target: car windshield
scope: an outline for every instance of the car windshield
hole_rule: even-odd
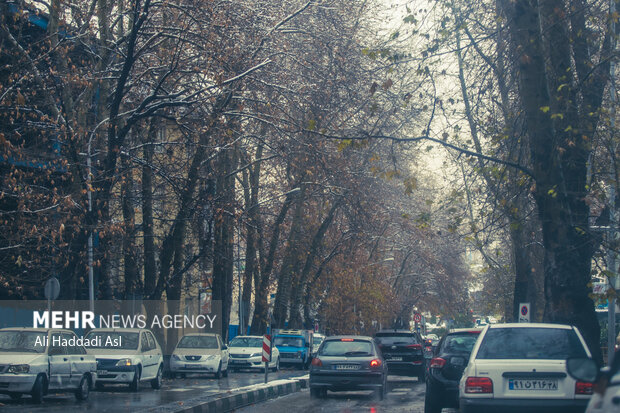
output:
[[[403,345],[420,344],[417,339],[416,336],[410,333],[393,333],[377,333],[375,336],[382,345],[397,345],[401,344]]]
[[[84,337],[91,343],[87,348],[102,348],[118,350],[135,350],[138,348],[139,340],[139,336],[137,332],[113,332],[91,331]]]
[[[0,351],[5,352],[25,352],[44,353],[47,347],[45,340],[47,334],[43,332],[23,331],[2,331],[0,334]]]
[[[585,350],[578,337],[572,329],[546,328],[493,328],[488,330],[483,339],[476,357],[478,359],[542,359],[563,360],[573,357],[583,358],[587,357]]]
[[[213,349],[217,349],[219,348],[217,340],[215,336],[193,336],[189,335],[183,337],[179,342],[177,348],[192,348]]]
[[[279,336],[274,338],[274,345],[276,346],[291,347],[303,347],[303,340],[300,338]]]
[[[358,356],[360,357],[372,355],[372,347],[371,342],[359,340],[348,341],[336,340],[329,340],[324,343],[320,351],[319,356],[340,356],[353,357]]]
[[[466,334],[455,334],[446,336],[446,337],[442,345],[441,352],[452,353],[471,353],[472,350],[480,334],[471,333]]]
[[[263,340],[262,338],[246,337],[236,337],[230,341],[229,346],[230,347],[262,347]]]

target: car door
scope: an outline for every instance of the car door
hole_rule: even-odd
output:
[[[149,347],[151,348],[150,352],[152,356],[155,374],[156,375],[159,367],[163,362],[163,356],[161,350],[155,337],[151,331],[147,331],[147,338],[149,342]]]
[[[222,339],[220,335],[218,333],[217,335],[217,339],[221,354],[222,366],[222,371],[227,370],[229,359],[229,352],[228,347],[224,344]]]
[[[142,379],[149,379],[155,376],[155,372],[153,370],[154,363],[152,350],[148,338],[146,331],[142,331],[140,335],[140,352],[142,359]]]
[[[49,389],[61,389],[70,387],[71,365],[66,347],[62,345],[62,334],[59,332],[54,332],[50,334],[50,338],[48,351],[49,373]]]
[[[92,357],[88,356],[86,350],[81,346],[76,344],[76,345],[68,347],[69,356],[71,363],[71,382],[74,387],[79,387],[80,382],[84,374],[90,372],[94,367]],[[77,339],[76,335],[70,332],[69,336]]]

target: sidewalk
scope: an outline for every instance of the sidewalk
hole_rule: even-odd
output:
[[[183,412],[202,413],[222,413],[232,411],[236,409],[296,392],[308,387],[309,375],[289,379],[275,380],[264,384],[257,384],[236,389],[217,394],[180,401],[171,403],[140,411],[146,413],[179,413]]]

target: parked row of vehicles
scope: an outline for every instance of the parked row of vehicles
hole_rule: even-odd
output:
[[[107,385],[122,384],[137,392],[141,383],[149,383],[153,389],[161,388],[165,364],[162,350],[154,334],[149,329],[93,329],[80,339],[73,331],[62,329],[8,328],[0,330],[0,394],[7,394],[15,400],[26,394],[31,396],[35,402],[41,402],[46,394],[71,391],[79,401],[86,399],[93,388],[100,389]],[[175,377],[193,373],[210,374],[217,378],[226,377],[229,371],[248,369],[265,369],[262,359],[262,336],[237,336],[226,345],[219,334],[193,333],[181,337],[172,353],[166,366],[169,373]],[[301,343],[290,341],[297,331],[285,331],[279,336],[282,341],[283,353],[295,354],[286,361],[301,361],[302,366],[311,359],[312,342],[309,335]],[[271,361],[267,367],[275,372],[280,368],[281,356],[279,349],[274,346]]]

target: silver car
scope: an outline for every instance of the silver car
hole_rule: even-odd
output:
[[[357,336],[333,336],[325,338],[312,362],[310,369],[310,397],[324,397],[328,391],[343,391],[372,390],[377,397],[382,400],[388,392],[387,378],[388,374],[387,366],[376,343],[371,337]]]
[[[36,328],[6,328],[0,330],[0,393],[7,394],[14,399],[18,399],[24,394],[30,394],[36,403],[40,403],[46,394],[58,392],[72,391],[78,400],[86,399],[97,378],[95,357],[87,354],[85,348],[79,344],[77,336],[71,330]]]

